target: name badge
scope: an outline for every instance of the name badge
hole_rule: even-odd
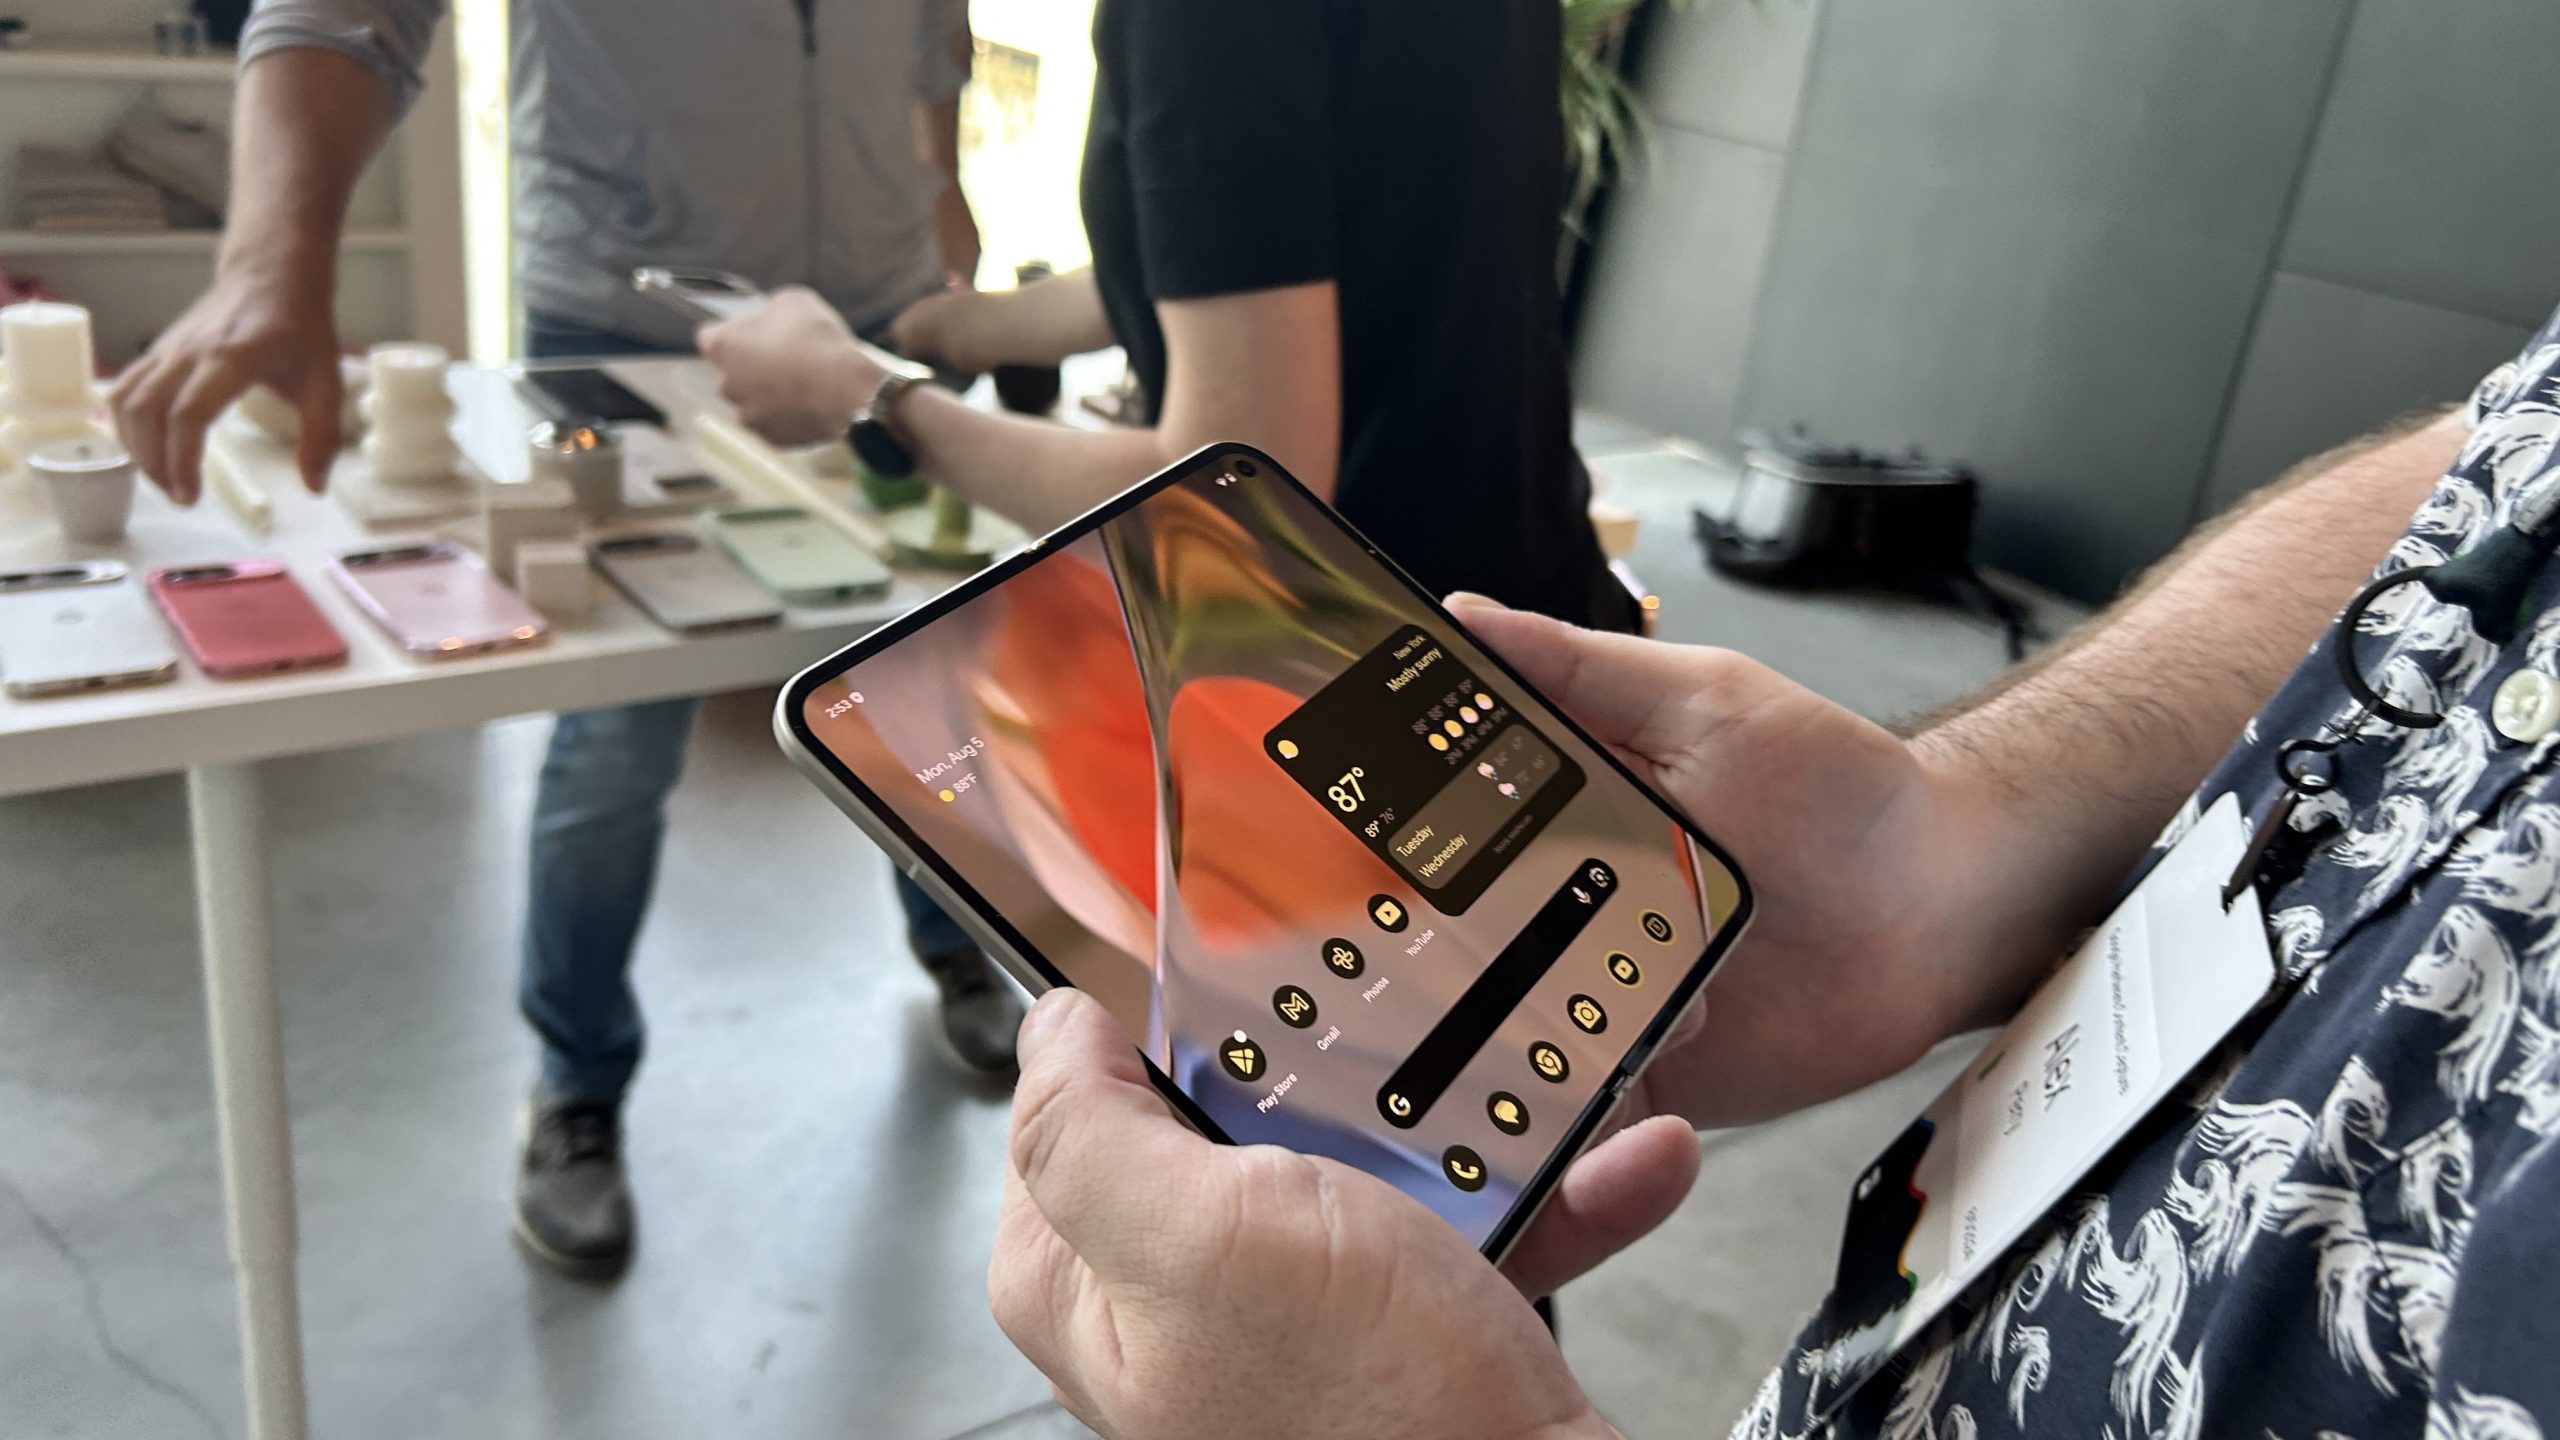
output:
[[[2256,892],[2246,889],[2226,907],[2221,892],[2250,839],[2237,798],[2224,795],[1964,1071],[1862,1175],[1853,1191],[1835,1285],[1816,1321],[1810,1406],[1824,1418],[1873,1376],[2051,1210],[2253,1010],[2274,982],[2273,960]]]

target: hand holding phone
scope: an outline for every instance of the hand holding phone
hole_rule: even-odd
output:
[[[1283,1415],[1288,1436],[1473,1435],[1610,1436],[1605,1425],[1569,1426],[1588,1403],[1527,1300],[1549,1286],[1523,1264],[1643,1233],[1674,1209],[1697,1171],[1697,1138],[1668,1120],[1615,1136],[1587,1156],[1504,1269],[1496,1270],[1452,1227],[1373,1180],[1325,1160],[1288,1161],[1207,1141],[1166,1111],[1120,1028],[1097,1004],[1065,993],[1043,998],[1024,1027],[1012,1153],[1023,1160],[996,1239],[988,1292],[1001,1327],[1105,1433],[1154,1440],[1255,1429],[1209,1423],[1230,1415]],[[1124,1363],[1128,1352],[1150,1357],[1142,1373]]]
[[[794,681],[776,713],[785,748],[995,955],[1036,988],[1073,984],[1103,1001],[1184,1118],[1213,1138],[1281,1144],[1366,1171],[1417,1198],[1491,1255],[1505,1252],[1731,943],[1751,904],[1732,862],[1265,455],[1219,446],[1150,481]]]

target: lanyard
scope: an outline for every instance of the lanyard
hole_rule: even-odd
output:
[[[2509,522],[2445,562],[2394,569],[2373,580],[2348,602],[2335,624],[2331,650],[2341,678],[2357,707],[2344,719],[2329,722],[2313,735],[2299,736],[2278,747],[2273,761],[2282,787],[2223,888],[2226,911],[2242,891],[2256,885],[2266,895],[2298,878],[2319,846],[2345,828],[2336,816],[2324,816],[2307,828],[2292,827],[2291,816],[2303,801],[2336,788],[2335,756],[2373,721],[2404,732],[2429,729],[2443,723],[2443,713],[2419,711],[2394,703],[2365,677],[2354,644],[2366,614],[2382,596],[2415,583],[2442,602],[2468,611],[2474,634],[2503,647],[2532,619],[2530,589],[2535,576],[2560,543],[2560,482],[2551,482],[2523,500]]]

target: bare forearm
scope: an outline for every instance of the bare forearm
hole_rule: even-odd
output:
[[[1919,733],[1913,744],[1977,827],[1979,868],[1999,893],[1975,904],[1984,928],[1970,943],[1984,965],[1978,1023],[1996,1019],[2099,908],[2185,796],[2198,784],[2387,550],[2460,446],[2463,428],[2450,417],[2308,464],[2235,517],[2192,540],[2129,595],[2042,660]]]
[[[1089,268],[1033,282],[1016,290],[953,295],[940,302],[946,308],[932,320],[933,347],[938,358],[960,370],[985,371],[1000,365],[1054,365],[1071,356],[1106,348],[1116,342]]]
[[[219,268],[226,273],[265,273],[301,280],[334,279],[337,248],[354,186],[395,123],[391,88],[373,70],[339,53],[309,47],[274,50],[245,67],[236,97],[232,149],[233,201],[219,254]]]
[[[967,499],[1042,534],[1170,464],[1182,454],[1163,431],[1155,429],[1082,430],[1048,421],[979,411],[947,393],[918,391],[911,396],[902,418],[924,475]]]
[[[928,168],[948,184],[957,185],[960,180],[959,127],[961,103],[958,96],[920,101],[917,106],[916,118],[921,156]]]

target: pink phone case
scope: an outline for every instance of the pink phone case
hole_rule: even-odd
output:
[[[347,659],[346,642],[278,560],[259,558],[213,565],[163,568],[149,574],[148,589],[198,664],[207,674],[221,678],[238,678],[335,665]]]
[[[547,638],[547,621],[491,574],[473,554],[449,542],[433,541],[404,546],[344,553],[332,562],[332,573],[358,605],[411,655],[451,658],[535,644]]]

